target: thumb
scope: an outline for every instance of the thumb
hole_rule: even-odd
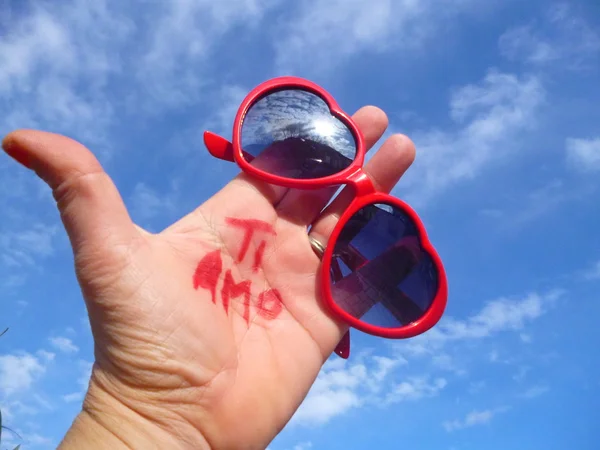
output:
[[[7,135],[2,142],[2,146],[6,153],[26,167],[35,171],[37,175],[49,185],[57,202],[61,217],[76,254],[85,246],[96,251],[98,249],[129,244],[135,233],[135,229],[120,195],[115,185],[93,154],[81,144],[67,137],[51,133],[29,130],[18,130]]]

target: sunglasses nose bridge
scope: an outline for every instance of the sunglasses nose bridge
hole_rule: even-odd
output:
[[[353,187],[357,196],[362,196],[376,193],[376,189],[372,181],[367,174],[362,168],[359,168],[347,178],[347,183]]]

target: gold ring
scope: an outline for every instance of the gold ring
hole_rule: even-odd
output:
[[[315,253],[319,258],[321,260],[323,256],[325,251],[325,247],[318,241],[312,237],[308,236],[312,248]]]

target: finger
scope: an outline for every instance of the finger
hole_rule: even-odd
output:
[[[329,187],[327,188],[311,191],[290,189],[285,195],[278,204],[276,208],[280,216],[304,226],[311,224],[330,200],[339,187]],[[366,106],[357,111],[352,118],[355,122],[363,134],[365,147],[368,152],[382,136],[388,125],[388,119],[383,110],[373,106]]]
[[[379,150],[365,166],[365,171],[373,182],[377,190],[383,192],[390,192],[415,159],[415,147],[411,140],[404,135],[396,134],[387,139]],[[325,246],[331,234],[341,215],[349,205],[353,198],[354,194],[352,187],[347,187],[340,194],[325,210],[313,225],[309,234]]]
[[[114,245],[127,244],[135,233],[135,228],[116,187],[93,154],[81,144],[67,137],[51,133],[31,130],[18,130],[7,135],[2,142],[2,146],[6,153],[26,167],[31,169],[49,185],[57,202],[61,217],[75,252],[83,245],[104,247]]]

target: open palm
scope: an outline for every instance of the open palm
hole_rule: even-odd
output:
[[[346,330],[344,324],[335,321],[320,302],[317,275],[320,262],[308,243],[307,226],[312,225],[311,234],[325,244],[339,214],[350,201],[352,192],[344,192],[323,212],[334,190],[300,191],[269,185],[240,174],[211,199],[159,234],[150,234],[133,224],[115,186],[90,151],[64,136],[24,130],[11,133],[4,141],[5,151],[35,172],[51,186],[74,250],[77,274],[88,309],[95,342],[95,364],[83,411],[131,447],[136,447],[120,419],[134,416],[178,442],[173,448],[264,449],[296,411],[324,363]],[[415,158],[413,145],[405,136],[391,136],[365,167],[378,189],[389,191]],[[370,149],[388,127],[385,113],[373,107],[364,107],[354,117]]]

